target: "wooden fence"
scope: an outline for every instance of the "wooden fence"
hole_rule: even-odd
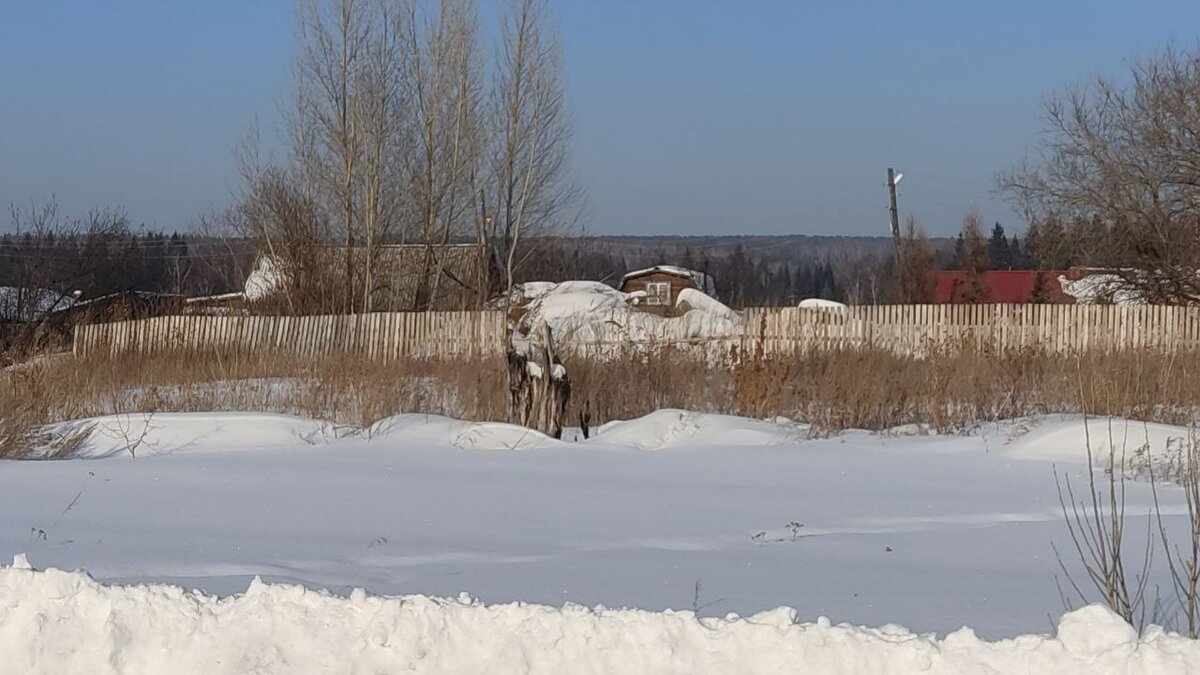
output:
[[[1138,348],[1169,352],[1200,348],[1200,307],[1044,305],[919,305],[911,306],[859,306],[840,309],[758,308],[745,310],[739,331],[703,337],[673,336],[666,330],[662,339],[559,346],[580,348],[582,354],[615,355],[626,345],[645,348],[702,344],[715,354],[728,354],[735,349],[742,354],[800,354],[815,350],[871,348],[921,356],[970,348],[998,353],[1023,349],[1063,355],[1093,351],[1107,353]],[[364,315],[292,317],[260,316],[177,316],[79,326],[75,329],[73,349],[76,356],[173,351],[283,352],[307,358],[349,352],[379,359],[489,356],[503,354],[505,322],[503,312],[472,312],[378,313]]]
[[[971,348],[997,353],[1024,350],[1066,355],[1094,351],[1109,353],[1126,350],[1146,349],[1170,352],[1200,347],[1200,307],[1168,306],[1061,305],[991,305],[931,305],[857,306],[844,309],[750,309],[745,313],[742,330],[747,348],[761,348],[764,353],[802,353],[813,349],[848,348],[873,348],[919,356]]]
[[[502,312],[415,312],[320,316],[220,316],[184,315],[76,326],[73,339],[73,353],[77,356],[108,354],[219,351],[223,353],[281,353],[306,358],[352,353],[385,360],[403,358],[457,358],[500,355],[504,353],[504,316]]]

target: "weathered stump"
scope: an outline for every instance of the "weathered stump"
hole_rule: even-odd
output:
[[[507,365],[507,377],[509,388],[508,416],[511,423],[539,430],[555,438],[561,438],[565,410],[570,396],[570,385],[566,370],[555,352],[551,333],[548,327],[543,325],[538,340],[512,333],[508,342]]]

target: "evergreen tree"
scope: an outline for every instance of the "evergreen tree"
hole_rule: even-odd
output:
[[[999,222],[995,222],[991,237],[988,244],[989,263],[990,269],[999,270],[1005,270],[1012,269],[1012,255],[1009,241],[1005,234],[1003,226]]]

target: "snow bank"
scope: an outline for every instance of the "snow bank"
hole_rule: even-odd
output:
[[[1186,673],[1200,667],[1200,643],[1151,627],[1142,636],[1102,606],[1089,606],[1061,617],[1056,636],[1032,635],[986,643],[965,627],[940,640],[893,625],[875,629],[833,624],[823,618],[814,623],[798,623],[796,610],[781,608],[746,618],[697,619],[689,612],[590,609],[569,605],[559,608],[519,603],[487,606],[465,597],[445,599],[422,596],[378,597],[355,591],[346,597],[254,580],[244,594],[221,598],[164,585],[125,587],[99,585],[84,573],[31,569],[22,555],[0,571],[0,648],[7,670],[25,673],[276,673],[407,672],[430,673],[771,673],[805,671],[828,673],[1092,673]]]
[[[417,446],[433,444],[443,444],[463,449],[494,450],[527,450],[561,445],[561,442],[540,432],[516,425],[494,422],[468,422],[435,415],[413,414],[403,414],[381,420],[366,431],[366,435],[375,443],[389,442]]]
[[[799,301],[798,307],[804,309],[847,309],[847,305],[835,301],[817,298],[809,298]]]
[[[1186,441],[1189,435],[1188,429],[1183,427],[1115,418],[1089,418],[1086,422],[1082,416],[1064,416],[1057,418],[1026,419],[1011,423],[1012,437],[1005,447],[1005,452],[1014,457],[1047,461],[1086,461],[1089,439],[1093,456],[1097,465],[1106,464],[1110,448],[1114,449],[1118,458],[1124,453],[1129,460],[1146,447],[1151,455],[1162,453]]]
[[[43,430],[48,438],[70,438],[80,434],[83,438],[78,450],[73,456],[79,458],[103,458],[130,455],[131,448],[136,457],[169,454],[185,450],[213,451],[286,448],[319,443],[335,435],[334,429],[327,423],[300,417],[263,413],[133,413],[104,416],[50,425]]]
[[[1108,273],[1097,273],[1084,276],[1080,279],[1072,280],[1061,274],[1058,279],[1060,286],[1065,294],[1074,298],[1078,304],[1103,304],[1130,305],[1147,304],[1146,300],[1138,290],[1130,287],[1119,275]]]
[[[252,302],[264,299],[284,288],[285,277],[282,267],[278,260],[272,256],[266,255],[259,255],[245,281],[243,289],[245,299]]]
[[[565,345],[585,343],[615,347],[628,342],[676,343],[740,336],[740,316],[728,307],[698,291],[687,289],[680,293],[677,302],[684,313],[679,316],[666,318],[640,310],[634,306],[638,294],[626,294],[599,282],[569,281],[547,287],[541,284],[521,289],[524,298],[532,296],[518,328],[527,335],[535,335],[542,324],[550,327],[559,343]]]
[[[596,432],[596,442],[634,447],[647,450],[677,447],[748,446],[773,446],[793,443],[807,436],[808,426],[792,422],[783,418],[767,421],[724,415],[697,413],[673,409],[662,409],[635,420],[610,422],[599,427]]]

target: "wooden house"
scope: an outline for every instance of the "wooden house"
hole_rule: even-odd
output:
[[[625,293],[633,294],[638,308],[644,311],[665,316],[671,316],[677,313],[676,306],[679,293],[684,289],[694,289],[716,299],[716,288],[712,277],[705,273],[669,265],[659,265],[653,267],[631,272],[623,276],[619,290]]]

